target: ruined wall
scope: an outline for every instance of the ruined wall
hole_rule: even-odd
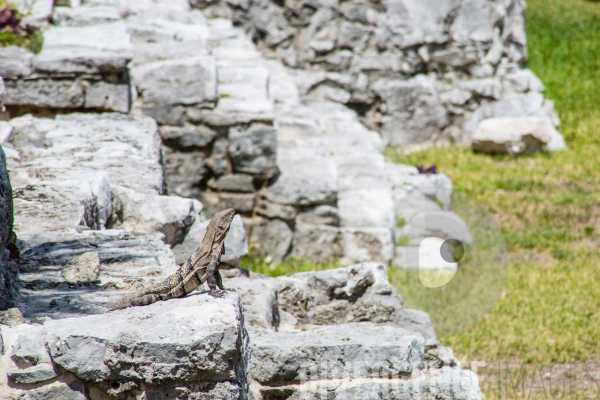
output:
[[[379,131],[387,144],[401,147],[438,141],[468,144],[479,122],[486,118],[509,116],[536,116],[551,120],[557,126],[558,122],[551,103],[542,97],[543,86],[534,74],[526,68],[527,56],[523,0],[387,0],[383,1],[291,0],[285,1],[255,0],[215,2],[192,0],[192,5],[203,10],[206,15],[228,17],[248,31],[265,56],[277,59],[294,70],[301,94],[330,99],[350,106],[362,114],[365,125]],[[558,132],[553,132],[554,140],[548,147],[554,149],[564,147],[563,141]]]

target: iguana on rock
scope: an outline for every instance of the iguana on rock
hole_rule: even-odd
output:
[[[140,290],[117,301],[110,310],[115,310],[135,306],[149,305],[158,301],[186,296],[207,281],[212,297],[222,297],[225,290],[219,270],[220,258],[225,251],[224,240],[229,230],[235,213],[234,209],[229,208],[216,214],[208,225],[205,236],[200,246],[186,262],[174,273],[164,280],[144,289]]]

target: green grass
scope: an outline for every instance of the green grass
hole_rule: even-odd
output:
[[[542,363],[584,361],[600,354],[600,268],[600,64],[600,3],[581,0],[529,0],[527,16],[530,67],[548,87],[544,95],[553,100],[562,122],[561,130],[569,146],[569,151],[532,155],[516,158],[475,154],[468,149],[433,149],[406,156],[389,150],[388,155],[395,161],[414,165],[435,163],[440,171],[449,175],[456,189],[475,198],[493,214],[504,231],[511,258],[508,280],[502,297],[492,312],[479,324],[463,333],[443,340],[463,358],[484,360],[515,359]],[[416,301],[406,298],[408,307]]]
[[[323,270],[342,267],[338,262],[326,264],[322,264],[304,260],[300,260],[292,258],[279,262],[267,262],[264,258],[257,256],[251,248],[250,254],[244,257],[241,261],[241,266],[253,272],[270,276],[279,276],[294,273]]]
[[[564,152],[529,155],[516,158],[476,154],[468,149],[431,149],[406,156],[389,150],[387,155],[395,161],[415,165],[428,165],[435,163],[440,171],[450,176],[456,189],[476,199],[493,214],[503,231],[510,254],[510,265],[506,287],[499,302],[487,317],[473,328],[442,340],[464,359],[495,361],[506,359],[541,363],[586,361],[600,355],[600,176],[600,3],[586,0],[528,0],[527,23],[530,66],[546,86],[545,96],[553,100],[562,122],[561,130],[570,148]],[[243,262],[252,269],[272,275],[328,267],[296,261],[273,265],[252,259]],[[403,293],[408,306],[420,304],[418,297]],[[460,314],[448,312],[449,317],[460,318]]]

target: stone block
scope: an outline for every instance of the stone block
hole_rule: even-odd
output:
[[[173,60],[159,61],[132,68],[133,79],[139,95],[147,103],[151,105],[174,105],[178,104],[191,105],[214,106],[217,99],[217,72],[214,58],[207,56]]]

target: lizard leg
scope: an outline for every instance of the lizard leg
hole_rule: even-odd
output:
[[[219,289],[232,292],[236,292],[237,291],[233,288],[225,288],[223,285],[222,277],[220,273],[219,269],[216,270],[217,281],[217,285],[219,288]]]
[[[223,297],[225,293],[222,289],[222,283],[220,275],[218,268],[220,261],[220,257],[223,250],[222,244],[214,253],[208,266],[206,275],[207,277],[207,283],[210,289],[211,295],[214,297]]]

